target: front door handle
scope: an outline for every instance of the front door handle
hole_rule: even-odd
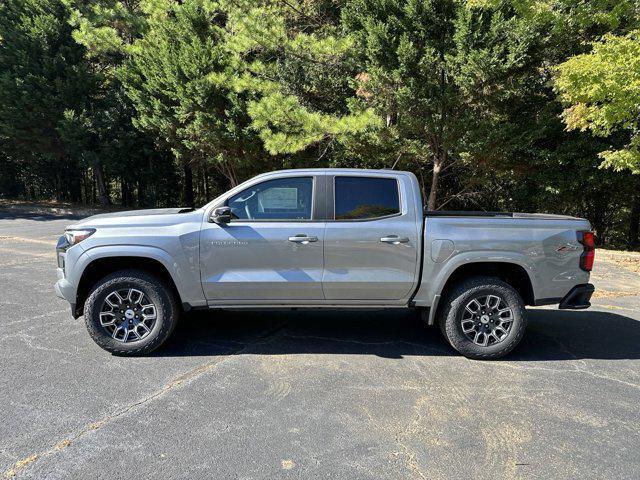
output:
[[[307,244],[311,242],[317,242],[319,239],[315,236],[308,236],[304,234],[297,234],[299,235],[292,236],[288,238],[288,241],[291,242],[303,244]]]
[[[400,237],[396,235],[391,235],[384,237],[380,238],[380,242],[388,243],[392,244],[397,245],[401,243],[407,243],[409,242],[409,238],[405,237]]]

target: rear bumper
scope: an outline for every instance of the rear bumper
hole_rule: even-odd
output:
[[[585,309],[591,307],[590,299],[595,289],[594,285],[590,284],[583,284],[573,287],[568,293],[560,302],[559,309]]]

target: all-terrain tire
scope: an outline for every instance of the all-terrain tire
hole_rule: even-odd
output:
[[[525,312],[524,303],[520,295],[512,286],[497,278],[491,277],[478,276],[466,279],[452,289],[444,299],[438,314],[438,320],[440,328],[445,338],[453,348],[466,357],[473,359],[494,359],[502,357],[512,351],[521,340],[526,329],[527,322]],[[488,295],[499,297],[510,308],[513,319],[507,334],[498,342],[484,346],[476,344],[463,330],[462,322],[466,306],[474,299],[486,297]]]
[[[173,291],[162,279],[141,270],[128,269],[115,272],[104,277],[93,286],[85,303],[84,310],[84,317],[88,332],[97,345],[109,352],[119,355],[133,356],[147,354],[155,350],[165,343],[171,335],[178,321],[180,311],[176,297]],[[113,291],[130,289],[132,288],[142,292],[155,305],[156,317],[150,332],[140,339],[126,342],[116,340],[102,325],[100,321],[100,314],[106,298]]]

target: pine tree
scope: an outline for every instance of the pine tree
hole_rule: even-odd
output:
[[[187,205],[194,205],[190,172],[193,167],[211,161],[232,186],[239,182],[238,168],[258,161],[262,152],[253,132],[248,129],[249,120],[244,96],[214,78],[229,67],[229,57],[225,43],[226,14],[217,1],[191,0],[180,4],[172,4],[163,12],[150,17],[145,34],[133,43],[131,54],[122,72],[127,93],[136,108],[134,123],[139,129],[153,133],[159,144],[169,148],[185,172],[184,200]]]
[[[18,161],[18,171],[24,173],[32,171],[42,178],[42,191],[55,193],[61,199],[77,201],[81,199],[81,172],[79,159],[71,154],[72,148],[61,135],[61,131],[70,112],[81,111],[84,107],[95,80],[86,67],[83,48],[73,40],[68,22],[70,11],[57,0],[8,0],[0,4],[0,140],[8,154]]]

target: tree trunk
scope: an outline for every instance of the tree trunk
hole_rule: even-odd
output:
[[[218,163],[218,169],[222,175],[226,177],[229,182],[230,188],[236,187],[239,183],[235,170],[233,166],[230,162],[224,160]]]
[[[121,200],[121,204],[124,208],[128,206],[128,198],[126,190],[127,190],[126,184],[125,180],[123,176],[120,177]]]
[[[237,186],[239,183],[237,175],[233,166],[230,166],[231,176],[231,186],[232,188]]]
[[[106,206],[110,205],[110,200],[107,191],[103,172],[101,166],[98,164],[93,166],[94,175],[98,189],[98,195],[101,206]]]
[[[637,180],[638,188],[634,196],[629,220],[628,241],[627,241],[629,249],[635,249],[640,247],[640,179]]]
[[[57,201],[62,201],[66,200],[65,196],[65,192],[63,190],[63,184],[61,180],[61,175],[60,170],[57,170],[56,176],[54,181],[56,186],[55,191],[55,196]]]
[[[183,162],[183,167],[184,178],[183,185],[183,200],[186,206],[191,208],[195,208],[194,196],[193,191],[193,172],[191,166],[187,162]]]
[[[82,199],[82,179],[79,173],[79,166],[76,164],[71,166],[71,161],[67,157],[67,164],[66,179],[67,187],[69,194],[69,198],[72,202],[77,203],[81,203]]]
[[[436,210],[437,193],[437,189],[439,177],[440,171],[441,173],[442,165],[444,160],[441,155],[436,154],[434,158],[434,162],[432,178],[428,201],[427,210]]]
[[[137,203],[139,207],[141,207],[145,206],[145,184],[144,180],[138,178],[137,183]]]
[[[208,171],[208,168],[205,168],[204,173],[204,188],[205,202],[207,202],[210,200],[209,193]]]
[[[204,170],[203,166],[200,166],[197,171],[197,179],[196,198],[200,204],[201,203],[203,196],[204,198],[204,192],[203,194],[204,186],[203,179],[204,173],[203,175]]]
[[[95,172],[94,172],[91,177],[91,204],[94,205],[97,203],[96,184]]]
[[[89,191],[88,187],[87,176],[88,178],[88,173],[86,169],[83,169],[82,173],[81,186],[81,199],[83,205],[87,205],[89,196],[88,191]]]

